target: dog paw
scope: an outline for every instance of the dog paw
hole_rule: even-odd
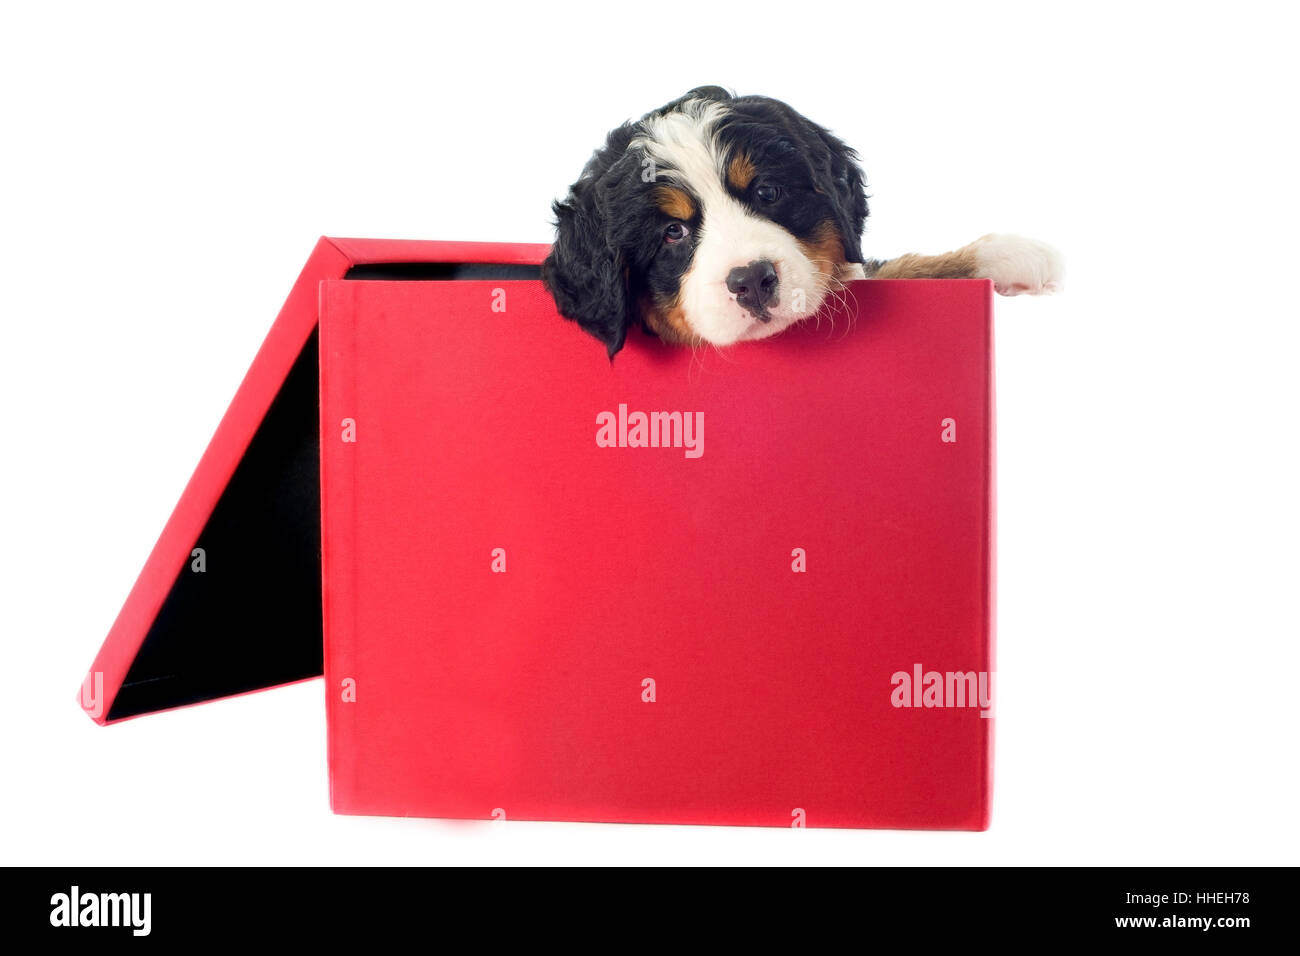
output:
[[[1049,294],[1061,291],[1064,286],[1064,259],[1060,252],[1043,242],[1010,234],[989,234],[973,243],[977,277],[993,280],[996,293],[1007,296]]]

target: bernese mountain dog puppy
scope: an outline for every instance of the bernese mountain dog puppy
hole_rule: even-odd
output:
[[[989,278],[1003,295],[1051,293],[1062,286],[1062,257],[1047,244],[1014,236],[991,235],[941,256],[908,254],[888,261],[864,259],[861,239],[869,207],[857,153],[831,133],[780,101],[760,96],[735,96],[718,86],[696,88],[678,99],[610,132],[563,200],[554,203],[557,237],[541,273],[561,312],[604,344],[610,359],[623,347],[629,328],[637,324],[669,343],[726,345],[769,337],[812,315],[849,280],[868,278]]]

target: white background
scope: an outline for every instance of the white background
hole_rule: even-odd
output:
[[[50,864],[356,862],[1297,863],[1297,400],[1295,26],[1284,4],[1007,4],[657,3],[558,4],[272,5],[23,4],[8,10],[0,40],[1,485],[0,861]],[[991,832],[974,834],[434,822],[333,817],[328,810],[322,689],[318,681],[99,729],[77,708],[80,681],[317,235],[550,241],[548,202],[569,184],[608,128],[706,82],[779,97],[834,130],[861,151],[873,196],[867,255],[946,250],[994,230],[1046,238],[1066,252],[1069,274],[1064,296],[998,301],[1000,625],[995,810]]]

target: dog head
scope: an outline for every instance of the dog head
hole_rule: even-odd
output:
[[[636,121],[613,130],[561,202],[553,204],[558,235],[541,273],[561,313],[603,342],[611,358],[623,346],[629,326],[640,324],[669,343],[724,345],[768,337],[813,314],[862,258],[860,239],[868,211],[863,178],[854,150],[780,101],[758,96],[735,97],[718,87],[702,87]]]

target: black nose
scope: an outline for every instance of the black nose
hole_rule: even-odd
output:
[[[767,306],[776,300],[779,280],[775,266],[771,261],[764,259],[751,262],[746,266],[733,269],[729,274],[726,282],[728,290],[734,294],[738,303],[762,321],[770,321],[771,316],[767,312]]]

